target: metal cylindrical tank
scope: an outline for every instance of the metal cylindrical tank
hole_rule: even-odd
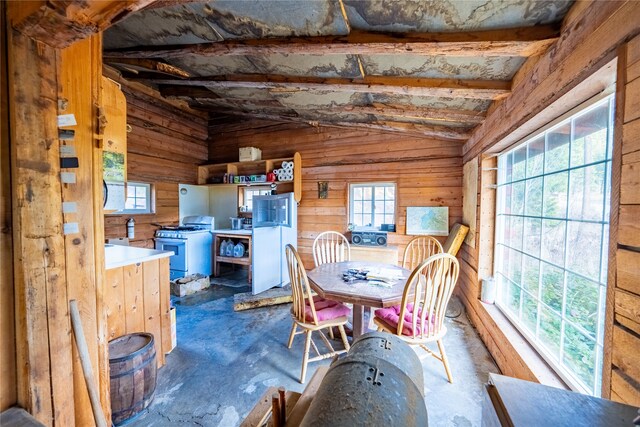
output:
[[[347,356],[333,363],[322,382],[301,424],[304,427],[365,426],[369,427],[412,426],[428,426],[427,412],[423,394],[423,380],[422,367],[416,354],[407,344],[390,335],[381,337],[380,333],[364,334],[359,340],[355,342]]]
[[[381,332],[372,332],[363,335],[353,343],[347,357],[352,360],[368,360],[372,357],[384,360],[394,365],[408,375],[413,381],[422,394],[424,394],[424,380],[423,369],[420,360],[412,349],[397,336]]]

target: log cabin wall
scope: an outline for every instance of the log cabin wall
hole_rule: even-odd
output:
[[[311,247],[314,239],[320,232],[330,230],[345,232],[348,224],[348,193],[349,183],[364,182],[395,182],[397,186],[396,224],[397,232],[389,234],[389,245],[399,246],[399,261],[406,245],[412,236],[405,236],[406,206],[449,206],[450,225],[462,219],[462,170],[461,145],[456,142],[429,139],[403,135],[399,133],[387,133],[326,127],[314,127],[303,124],[284,123],[244,119],[236,123],[213,117],[210,128],[210,141],[209,162],[214,163],[237,161],[240,147],[257,147],[261,149],[263,159],[288,157],[299,151],[302,158],[302,198],[298,212],[298,244],[301,257],[307,268],[314,267]],[[318,181],[329,181],[328,199],[318,199]]]
[[[610,389],[612,399],[640,407],[640,227],[638,223],[640,216],[640,35],[619,50],[617,97],[618,121],[616,128],[621,149],[617,152],[619,160],[619,190],[617,200],[619,204],[617,230],[612,232],[617,240],[611,249],[615,254],[610,265],[614,270],[610,276],[609,286],[613,288],[609,295],[613,302],[612,344],[610,353],[611,367]],[[612,222],[612,228],[617,225]]]
[[[514,78],[511,96],[491,107],[484,123],[477,128],[463,148],[464,161],[478,161],[480,166],[478,204],[476,249],[464,244],[461,250],[461,277],[457,290],[474,325],[504,374],[534,381],[559,384],[558,379],[546,369],[538,369],[544,362],[531,363],[536,354],[518,333],[504,328],[505,320],[493,308],[479,301],[480,279],[492,273],[493,227],[487,214],[496,203],[489,185],[495,182],[495,173],[489,169],[496,164],[492,156],[605,88],[593,87],[591,93],[583,90],[576,94],[574,90],[606,64],[615,59],[619,48],[640,32],[640,2],[600,2],[586,1],[577,4],[565,18],[560,40],[534,62],[524,65]],[[602,396],[637,405],[640,386],[637,355],[640,343],[637,293],[638,249],[638,181],[637,147],[638,133],[638,42],[634,39],[624,67],[628,73],[622,93],[626,97],[623,119],[620,107],[616,112],[616,121],[624,121],[624,148],[620,147],[620,128],[616,122],[611,212],[611,237],[607,305],[605,331]],[[623,151],[622,186],[619,169],[616,176],[615,152]],[[616,178],[620,189],[620,200],[616,199]],[[619,228],[615,226],[619,211]],[[553,115],[544,117],[549,110]],[[616,321],[614,325],[614,301]],[[616,254],[620,261],[616,265]],[[557,104],[564,104],[559,110]]]
[[[127,85],[125,81],[118,79],[127,100],[127,123],[131,126],[131,130],[127,135],[127,173],[129,181],[149,183],[153,184],[155,192],[155,213],[136,215],[105,215],[105,238],[126,237],[126,221],[133,216],[135,223],[135,238],[129,243],[134,246],[150,248],[154,247],[153,237],[157,227],[154,223],[170,225],[179,221],[178,198],[178,183],[195,184],[197,179],[197,165],[206,163],[208,154],[207,139],[208,135],[206,114],[177,106],[164,100],[149,89],[140,88],[134,84]]]

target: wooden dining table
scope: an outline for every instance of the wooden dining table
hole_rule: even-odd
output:
[[[393,306],[401,303],[402,296],[410,271],[396,265],[362,261],[348,261],[344,262],[322,264],[307,273],[310,286],[320,297],[336,301],[353,304],[353,335],[354,339],[367,332],[368,328],[365,322],[365,312],[373,308],[379,308]],[[366,280],[357,280],[353,282],[345,282],[342,275],[351,268],[366,270],[371,272],[392,271],[399,277],[391,287],[375,285]]]

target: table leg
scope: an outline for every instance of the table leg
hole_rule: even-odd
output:
[[[368,322],[365,321],[365,311],[370,311],[369,307],[356,304],[353,304],[353,338],[354,340],[368,331]]]

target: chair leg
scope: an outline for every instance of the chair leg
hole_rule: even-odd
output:
[[[348,351],[350,350],[350,346],[347,339],[346,333],[344,327],[344,325],[339,325],[338,327],[343,344],[346,350]]]
[[[297,324],[294,322],[293,321],[291,332],[289,338],[288,344],[288,348],[290,349],[293,343],[294,338],[297,328]]]
[[[305,344],[303,358],[301,373],[300,380],[300,384],[304,384],[305,380],[307,367],[309,356],[311,341],[311,335],[312,331],[306,329],[305,334]]]
[[[448,361],[442,340],[437,340],[437,344],[441,355],[442,360],[448,379],[449,382],[452,383],[452,377]]]
[[[333,327],[330,327],[328,328],[329,332],[329,337],[333,340],[334,338]]]

